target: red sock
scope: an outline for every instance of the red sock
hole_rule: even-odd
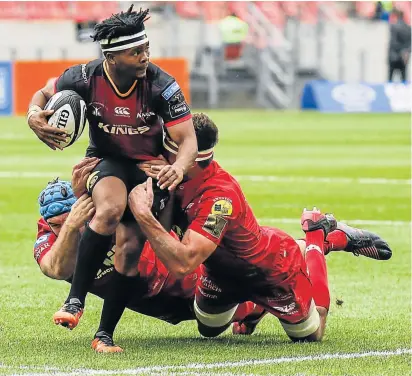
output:
[[[306,232],[306,257],[305,257],[310,279],[312,284],[313,298],[316,305],[329,309],[330,303],[330,297],[328,285],[326,261],[324,254],[324,235],[323,230],[318,230],[314,231]]]
[[[248,302],[246,302],[239,304],[237,310],[236,310],[232,321],[240,321],[242,320],[252,312],[255,306],[256,305],[252,302],[246,301]]]
[[[248,301],[239,305],[235,313],[232,321],[235,322],[244,320],[249,315],[253,314],[257,316],[261,314],[264,310],[265,309],[261,307],[252,302]]]
[[[326,238],[327,246],[327,252],[324,253],[326,254],[332,250],[342,250],[346,247],[348,242],[346,234],[342,231],[338,230],[335,230],[328,234]]]

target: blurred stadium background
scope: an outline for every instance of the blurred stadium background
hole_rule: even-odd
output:
[[[202,109],[216,121],[220,130],[220,141],[216,153],[217,160],[238,178],[261,224],[279,227],[300,238],[299,218],[302,208],[316,205],[353,225],[367,228],[380,234],[393,246],[394,254],[389,262],[380,262],[339,253],[327,256],[332,302],[325,341],[320,344],[292,345],[273,317],[266,317],[252,337],[235,338],[229,331],[214,341],[199,339],[194,322],[173,327],[157,320],[126,312],[116,335],[117,342],[126,348],[126,354],[114,358],[97,356],[88,348],[98,322],[102,302],[90,296],[83,322],[73,333],[53,326],[50,318],[66,295],[68,285],[42,276],[32,256],[38,216],[37,195],[48,181],[57,175],[69,180],[72,166],[83,156],[87,143],[87,131],[76,144],[62,152],[53,152],[40,143],[28,127],[24,116],[31,96],[49,77],[58,75],[68,66],[100,57],[100,50],[89,39],[94,24],[121,9],[125,10],[132,2],[0,2],[0,152],[0,374],[63,375],[239,375],[408,375],[411,368],[411,260],[411,223],[410,122],[411,90],[410,83],[388,82],[388,52],[394,8],[403,10],[406,23],[410,24],[411,2],[161,2],[135,2],[136,7],[151,8],[151,18],[147,25],[152,55],[156,62],[176,77],[195,111]]]
[[[316,2],[274,1],[262,2],[170,2],[155,1],[135,3],[139,7],[150,7],[151,18],[147,25],[151,43],[152,58],[163,60],[161,64],[172,73],[180,72],[178,79],[190,95],[192,106],[198,108],[252,108],[256,107],[290,109],[301,108],[303,87],[307,89],[303,106],[334,111],[407,111],[410,106],[410,88],[383,86],[388,76],[388,49],[390,36],[389,25],[395,20],[391,13],[394,8],[404,11],[405,21],[410,24],[411,2]],[[42,84],[46,74],[59,74],[64,67],[79,61],[87,61],[100,56],[99,47],[91,42],[90,35],[94,24],[112,13],[127,9],[130,2],[112,2],[6,1],[0,3],[0,33],[4,36],[0,43],[0,61],[12,61],[12,66],[2,65],[0,72],[0,111],[6,113],[23,114],[33,89]],[[318,93],[324,86],[318,87],[317,80],[328,80],[327,92]],[[333,83],[338,81],[351,84],[337,87]],[[354,83],[368,83],[359,86]]]

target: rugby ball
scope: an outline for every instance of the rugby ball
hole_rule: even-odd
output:
[[[86,122],[86,115],[87,107],[85,102],[75,91],[69,90],[63,90],[53,95],[45,106],[44,110],[54,110],[54,113],[49,117],[48,122],[50,126],[65,130],[68,135],[67,141],[56,141],[64,148],[65,148],[73,144],[81,135],[84,129]]]

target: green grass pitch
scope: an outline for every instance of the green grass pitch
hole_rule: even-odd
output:
[[[266,317],[251,337],[235,337],[228,331],[218,338],[210,340],[199,338],[194,321],[174,326],[127,311],[115,335],[117,342],[126,349],[124,354],[112,356],[95,354],[90,348],[91,339],[97,327],[102,303],[100,299],[89,295],[85,314],[78,328],[71,332],[53,325],[51,317],[66,297],[70,285],[43,277],[33,258],[32,250],[35,239],[38,215],[37,196],[48,180],[58,175],[63,178],[69,178],[72,166],[83,156],[87,143],[87,131],[77,143],[63,152],[50,150],[29,130],[24,118],[0,118],[0,374],[9,375],[212,375],[385,375],[398,376],[410,374],[411,359],[410,160],[410,116],[400,114],[324,115],[316,113],[245,111],[209,111],[220,129],[220,139],[215,158],[238,178],[253,209],[262,224],[275,226],[301,238],[299,219],[302,208],[315,205],[325,211],[334,213],[337,218],[381,234],[392,245],[393,257],[389,262],[379,262],[345,253],[334,253],[327,256],[331,297],[331,304],[326,335],[322,344],[291,344],[274,317]],[[336,305],[336,299],[343,300],[343,305]]]

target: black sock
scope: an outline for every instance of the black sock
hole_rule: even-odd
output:
[[[98,332],[104,331],[113,337],[114,330],[122,315],[132,295],[138,294],[142,295],[147,292],[147,285],[143,282],[139,276],[132,277],[126,276],[120,273],[115,269],[114,269],[108,293],[105,298]]]
[[[90,229],[89,225],[86,225],[85,230],[80,240],[75,269],[73,276],[70,292],[68,297],[66,303],[72,298],[77,298],[84,305],[86,295],[92,284],[98,270],[104,260],[105,256],[112,246],[112,235],[101,235]]]

